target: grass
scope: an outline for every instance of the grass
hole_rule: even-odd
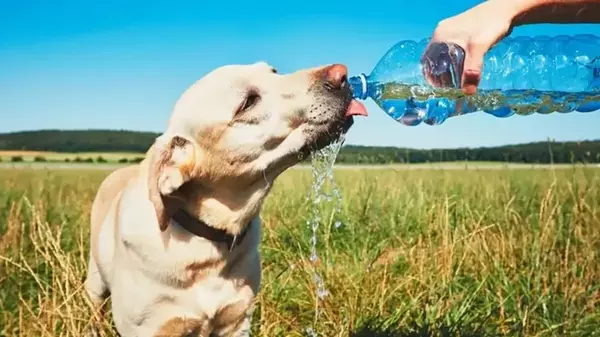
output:
[[[399,336],[598,336],[600,323],[600,169],[574,167],[560,170],[525,169],[497,170],[339,170],[335,175],[343,196],[342,226],[335,229],[331,204],[323,206],[323,221],[319,228],[319,262],[315,266],[308,260],[310,229],[306,227],[310,205],[305,198],[311,183],[310,171],[304,170],[288,171],[279,179],[263,210],[264,231],[261,252],[263,260],[263,282],[254,321],[253,336],[303,336],[306,328],[313,327],[320,336],[386,337]],[[80,336],[85,326],[94,319],[81,285],[87,260],[90,206],[98,185],[108,172],[88,170],[7,170],[0,170],[0,336]],[[313,278],[315,268],[323,278],[329,294],[318,306],[320,314],[315,316],[316,299]],[[109,321],[103,321],[105,336],[113,336]]]

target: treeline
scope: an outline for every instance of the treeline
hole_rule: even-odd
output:
[[[83,152],[125,152],[144,153],[159,134],[151,132],[141,132],[121,130],[38,130],[34,131],[28,131],[0,134],[0,150],[18,150],[41,151],[74,153]]]
[[[20,163],[29,161],[33,162],[42,163],[50,161],[50,162],[81,163],[105,163],[114,162],[122,164],[131,163],[139,163],[145,158],[141,156],[133,158],[121,158],[117,160],[110,161],[101,156],[91,157],[92,156],[84,157],[79,157],[71,158],[67,157],[62,159],[51,159],[49,160],[45,157],[41,155],[34,156],[32,160],[28,160],[23,156],[18,155],[14,155],[7,159],[8,162],[16,163]],[[4,158],[0,157],[0,162],[4,162]]]
[[[525,163],[600,163],[600,140],[595,141],[569,142],[542,142],[494,147],[443,149],[420,150],[416,149],[407,149],[388,147],[345,146],[336,160],[337,163],[360,164],[414,163],[439,162],[468,161]]]
[[[423,163],[428,162],[473,161],[510,162],[519,163],[600,163],[600,140],[593,141],[569,142],[555,142],[551,141],[493,147],[446,149],[434,149],[430,150],[389,147],[382,147],[347,145],[342,150],[337,160],[338,163],[357,164]],[[159,133],[118,130],[79,130],[75,131],[59,130],[40,130],[0,134],[0,150],[18,150],[64,152],[72,153],[85,152],[124,152],[145,153]]]

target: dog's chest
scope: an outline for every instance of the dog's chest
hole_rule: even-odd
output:
[[[180,280],[178,302],[183,304],[187,311],[199,313],[210,318],[217,317],[224,309],[238,303],[245,307],[250,303],[254,293],[251,288],[251,273],[245,267],[248,261],[241,255],[235,259],[209,258],[193,261],[189,260],[178,265],[184,269],[179,269]],[[230,267],[234,270],[236,277],[230,277]],[[233,262],[238,262],[233,266],[229,264]],[[247,262],[240,265],[239,262]]]
[[[200,312],[205,314],[209,317],[213,317],[218,313],[219,309],[227,305],[233,298],[237,297],[238,290],[234,286],[233,282],[229,280],[225,280],[218,276],[208,276],[192,286],[182,295],[186,305],[195,312]]]
[[[250,305],[253,297],[247,286],[240,287],[233,280],[226,280],[218,276],[210,276],[205,278],[182,293],[179,298],[179,302],[185,307],[184,311],[199,317],[204,317],[208,320],[210,329],[216,331],[224,328],[238,325],[246,316],[246,312]]]
[[[242,246],[230,253],[225,254],[212,244],[207,244],[206,240],[192,236],[183,236],[175,231],[166,233],[172,235],[166,248],[160,236],[152,237],[137,235],[122,235],[124,242],[123,253],[128,264],[121,269],[128,271],[140,271],[144,278],[155,287],[151,292],[146,291],[145,295],[152,298],[144,305],[142,317],[148,314],[160,318],[158,324],[171,332],[181,319],[196,318],[200,326],[216,330],[226,327],[236,326],[245,316],[259,285],[260,265],[256,250]],[[245,241],[244,245],[255,242]],[[131,283],[131,287],[139,287]],[[169,336],[174,335],[169,331]]]

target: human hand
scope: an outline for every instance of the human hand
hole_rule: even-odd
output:
[[[513,26],[512,22],[517,13],[513,1],[507,0],[488,0],[460,14],[441,21],[436,28],[429,44],[422,58],[432,64],[437,63],[441,52],[445,54],[446,62],[455,63],[461,51],[453,50],[453,46],[449,44],[450,50],[439,47],[439,42],[453,43],[461,47],[464,51],[464,65],[460,85],[464,93],[470,95],[475,93],[481,78],[481,71],[485,54],[494,44],[504,37],[510,34]],[[425,77],[434,85],[439,86],[449,82],[450,69],[446,70],[448,74],[432,74],[430,68],[424,67]],[[452,64],[446,64],[441,67],[460,67],[460,65]]]

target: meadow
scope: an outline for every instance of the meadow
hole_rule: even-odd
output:
[[[383,337],[388,336],[598,336],[600,332],[600,169],[572,166],[559,169],[434,169],[396,170],[392,168],[336,170],[335,179],[343,198],[341,218],[333,213],[334,205],[324,204],[318,239],[319,260],[314,265],[309,259],[311,229],[305,224],[310,218],[310,201],[306,198],[311,182],[310,170],[289,170],[278,180],[262,211],[264,225],[261,251],[263,262],[263,282],[254,317],[253,336],[303,336],[310,326],[321,336]],[[98,319],[92,312],[82,287],[87,262],[90,207],[97,187],[109,170],[55,170],[0,169],[0,336],[80,336],[89,323]],[[316,270],[322,277],[329,295],[322,301],[317,300],[313,275]],[[104,327],[102,336],[114,336],[109,318],[98,322]],[[338,219],[343,223],[338,229],[334,224]]]

